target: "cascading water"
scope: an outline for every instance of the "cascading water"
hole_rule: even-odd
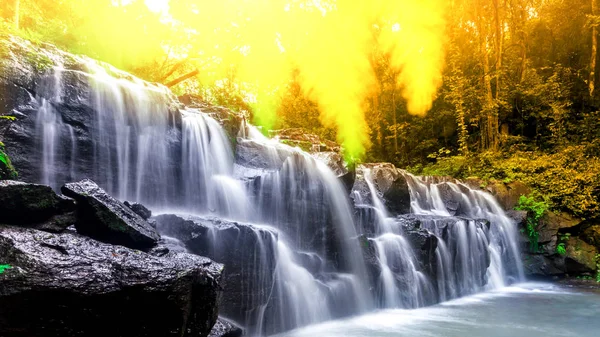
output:
[[[484,290],[501,287],[512,281],[523,279],[523,273],[516,243],[516,230],[514,225],[490,194],[474,190],[458,182],[436,182],[431,178],[420,178],[399,170],[401,178],[406,180],[410,195],[412,215],[389,216],[374,182],[371,168],[363,167],[362,172],[370,199],[370,204],[374,211],[375,225],[371,234],[375,236],[371,241],[375,242],[378,266],[379,298],[381,307],[400,307],[409,308],[451,299]],[[415,250],[405,238],[405,231],[411,227],[427,231],[437,237],[437,247],[435,251],[435,273],[427,278],[418,267],[413,253]],[[354,200],[359,208],[370,207],[359,191],[354,191]],[[397,279],[404,279],[404,287]],[[394,264],[403,266],[391,268]]]
[[[447,216],[453,215],[470,219],[487,219],[491,224],[489,231],[485,228],[477,227],[480,243],[486,243],[491,261],[488,270],[488,287],[493,288],[504,286],[512,281],[524,279],[524,273],[517,244],[518,240],[516,226],[507,216],[498,203],[489,193],[472,189],[466,185],[457,181],[450,181],[436,182],[430,177],[417,177],[403,172],[410,188],[412,209],[415,214],[428,215],[436,214]],[[463,234],[460,239],[464,242],[466,238]],[[467,222],[472,229],[472,222]]]
[[[501,285],[522,277],[514,227],[491,196],[456,182],[436,182],[402,173],[410,189],[411,216],[395,216],[387,208],[370,169],[363,169],[366,193],[352,191],[355,207],[351,208],[348,193],[330,168],[306,153],[265,137],[254,127],[243,124],[234,151],[229,137],[218,122],[198,109],[179,110],[166,88],[136,80],[116,69],[81,60],[88,67],[87,72],[58,67],[41,83],[35,98],[38,107],[35,126],[41,166],[37,180],[56,188],[69,181],[90,177],[115,197],[144,203],[156,213],[171,212],[203,216],[202,224],[194,223],[191,228],[208,228],[184,239],[162,226],[163,240],[170,249],[205,255],[225,264],[230,281],[225,280],[225,292],[232,291],[236,297],[227,297],[222,311],[246,325],[250,335],[270,334],[335,318],[362,313],[375,308],[415,308]],[[82,84],[87,83],[87,90],[73,91]],[[419,222],[419,228],[408,226]]]
[[[344,315],[365,311],[372,306],[371,300],[366,282],[366,272],[350,207],[346,193],[337,178],[325,164],[316,160],[304,152],[265,138],[253,126],[243,126],[242,130],[249,138],[238,138],[238,147],[243,148],[252,148],[255,155],[259,154],[260,160],[254,159],[241,164],[262,168],[257,175],[248,181],[249,194],[257,208],[253,221],[270,224],[279,231],[278,252],[278,266],[276,274],[279,320],[274,331],[290,329]]]

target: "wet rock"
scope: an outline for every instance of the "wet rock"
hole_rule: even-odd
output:
[[[556,255],[552,256],[547,256],[540,254],[524,254],[523,258],[522,258],[525,275],[528,277],[537,277],[546,278],[556,276],[564,275],[565,271],[565,267],[564,258]]]
[[[521,182],[516,181],[508,183],[495,180],[486,181],[476,178],[469,178],[465,180],[466,184],[475,189],[482,189],[492,194],[501,206],[506,210],[512,210],[519,204],[519,198],[523,195],[530,195],[531,190],[528,186]]]
[[[48,186],[8,180],[0,181],[0,223],[35,228],[52,232],[58,232],[75,223],[75,205],[73,200],[68,198],[59,196]]]
[[[77,231],[82,234],[104,242],[121,245],[136,249],[148,249],[155,246],[160,237],[154,228],[147,222],[127,206],[112,197],[92,181],[87,178],[79,182],[66,184],[61,190],[66,195],[76,200],[78,218],[76,224]]]
[[[582,232],[580,236],[588,243],[594,246],[600,251],[600,224],[594,223],[593,224],[586,226],[586,227]]]
[[[219,317],[217,321],[213,327],[208,337],[241,337],[243,334],[243,329],[242,329],[230,321],[223,318]]]
[[[337,152],[313,152],[312,156],[319,160],[323,162],[339,177],[348,174],[348,169],[346,164],[341,154]]]
[[[299,128],[287,128],[289,129],[271,130],[269,132],[269,136],[273,137],[277,136],[280,141],[291,146],[300,148],[307,152],[334,152],[339,153],[341,149],[338,143],[324,139],[314,134],[308,133],[305,129]]]
[[[577,226],[582,222],[566,213],[556,213],[551,211],[547,211],[540,221],[539,225],[535,228],[539,231],[539,237],[538,241],[541,243],[548,243],[556,239],[559,232],[564,233],[568,232],[569,229]]]
[[[225,107],[212,105],[204,101],[200,96],[189,94],[185,94],[178,97],[180,102],[191,108],[200,109],[203,113],[207,113],[217,120],[223,127],[231,139],[235,141],[235,139],[238,135],[240,128],[245,117],[243,113],[234,111]]]
[[[143,205],[138,203],[129,203],[127,200],[123,203],[132,210],[142,218],[142,219],[147,220],[152,216],[152,212],[147,208]]]
[[[565,267],[565,271],[570,274],[592,273],[596,271],[596,255],[598,254],[598,250],[593,246],[578,238],[571,237],[566,241]]]
[[[518,228],[524,228],[526,227],[527,215],[527,211],[509,210],[507,212],[506,210],[506,215],[512,220]]]
[[[414,229],[405,231],[405,236],[412,248],[419,266],[417,268],[427,276],[429,280],[436,280],[438,276],[436,272],[437,268],[436,251],[438,243],[438,238],[434,235],[426,230],[422,229]]]
[[[276,234],[267,229],[247,224],[219,219],[165,214],[156,216],[157,229],[162,235],[178,239],[183,243],[190,253],[206,256],[226,266],[221,283],[224,290],[220,309],[220,313],[238,322],[243,322],[249,330],[255,329],[253,325],[258,322],[257,316],[272,296],[276,263]]]
[[[365,170],[371,170],[371,178],[378,192],[380,193],[386,208],[391,215],[405,214],[410,213],[411,206],[410,203],[410,192],[408,184],[401,171],[396,168],[391,164],[387,163],[379,163],[375,164],[367,164],[359,165],[356,169],[356,177],[352,191],[357,193],[364,197],[369,204],[373,203],[370,195],[370,191],[364,177]]]
[[[294,154],[294,151],[290,148],[279,146],[269,147],[252,140],[239,140],[237,146],[235,155],[236,163],[239,165],[249,168],[271,170],[279,170],[286,159]]]
[[[0,334],[6,337],[123,336],[206,336],[216,321],[218,313],[219,283],[222,266],[206,258],[186,254],[170,253],[161,258],[123,247],[106,244],[73,233],[52,234],[31,229],[0,226],[0,262],[12,266],[0,274]]]

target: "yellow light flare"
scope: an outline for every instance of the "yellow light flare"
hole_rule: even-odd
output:
[[[169,11],[169,1],[171,0],[144,0],[145,5],[148,7],[150,11],[157,13],[165,13]]]
[[[274,125],[281,92],[294,70],[299,70],[299,79],[305,94],[319,105],[323,124],[337,127],[338,141],[343,144],[347,160],[362,158],[369,146],[369,133],[365,113],[365,101],[377,88],[370,57],[375,45],[389,56],[391,69],[398,73],[397,84],[407,102],[409,113],[422,115],[429,110],[441,84],[444,61],[445,11],[446,1],[442,0],[204,0],[128,0],[121,3],[129,12],[117,18],[112,14],[92,17],[90,27],[103,32],[99,36],[110,34],[113,38],[101,43],[108,52],[132,59],[132,50],[139,50],[136,56],[140,58],[155,55],[158,40],[179,43],[193,57],[209,60],[212,68],[201,74],[201,82],[207,84],[227,77],[256,89],[254,107],[255,122],[269,129]],[[153,21],[135,10],[140,2],[162,19]],[[138,39],[133,35],[142,30],[150,40]],[[111,25],[97,21],[101,18],[110,18]],[[101,0],[89,0],[98,4]]]

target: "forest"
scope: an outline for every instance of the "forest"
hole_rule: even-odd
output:
[[[166,84],[177,94],[193,94],[204,101],[246,113],[264,131],[297,128],[343,145],[348,163],[386,161],[416,174],[447,175],[459,178],[476,177],[506,182],[521,181],[533,187],[534,198],[584,219],[596,219],[600,210],[600,123],[598,83],[598,5],[596,0],[482,0],[424,1],[412,5],[410,1],[378,1],[350,11],[347,1],[205,1],[205,7],[189,0],[38,0],[8,0],[0,5],[0,34],[16,34],[37,43],[51,43],[73,53],[82,54],[113,64],[149,81]],[[384,16],[370,11],[377,6],[384,8]]]
[[[369,337],[492,336],[531,337],[597,336],[600,328],[600,109],[599,0],[0,0],[0,337],[245,337]]]

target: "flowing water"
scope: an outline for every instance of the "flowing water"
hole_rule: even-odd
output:
[[[385,310],[349,319],[334,321],[281,334],[277,337],[336,337],[340,336],[355,337],[474,337],[529,337],[533,336],[556,337],[586,337],[597,336],[600,329],[600,322],[597,318],[600,313],[600,294],[563,289],[552,285],[542,284],[518,284],[511,287],[500,289],[447,302],[434,306],[412,310]]]
[[[381,308],[417,308],[486,290],[495,289],[523,279],[514,225],[491,196],[456,182],[438,182],[401,173],[410,191],[412,214],[408,217],[392,213],[388,210],[369,169],[363,170],[367,193],[352,191],[353,205],[344,186],[327,165],[304,152],[263,136],[257,128],[243,123],[235,145],[217,120],[197,109],[176,109],[166,88],[113,75],[119,71],[88,62],[88,73],[58,68],[41,85],[36,101],[39,107],[36,122],[37,146],[43,155],[37,180],[58,189],[63,183],[89,177],[119,199],[143,203],[157,213],[193,214],[209,217],[209,248],[202,253],[220,262],[226,260],[242,245],[244,254],[227,267],[247,281],[240,285],[243,310],[236,319],[246,326],[250,335],[272,334],[343,317],[362,314]],[[73,100],[87,100],[89,118],[74,123],[64,103]],[[174,237],[164,236],[165,244],[175,251],[198,251]],[[83,80],[90,86],[88,95],[69,92],[73,76]],[[388,312],[380,315],[413,315],[435,309],[418,309],[412,314],[406,311]],[[414,247],[419,240],[425,240],[428,248]],[[366,222],[359,219],[362,213],[373,215]],[[230,308],[224,302],[225,312],[236,312]],[[406,226],[417,221],[420,228]],[[219,219],[235,222],[222,225]],[[352,327],[360,335],[361,327]]]

